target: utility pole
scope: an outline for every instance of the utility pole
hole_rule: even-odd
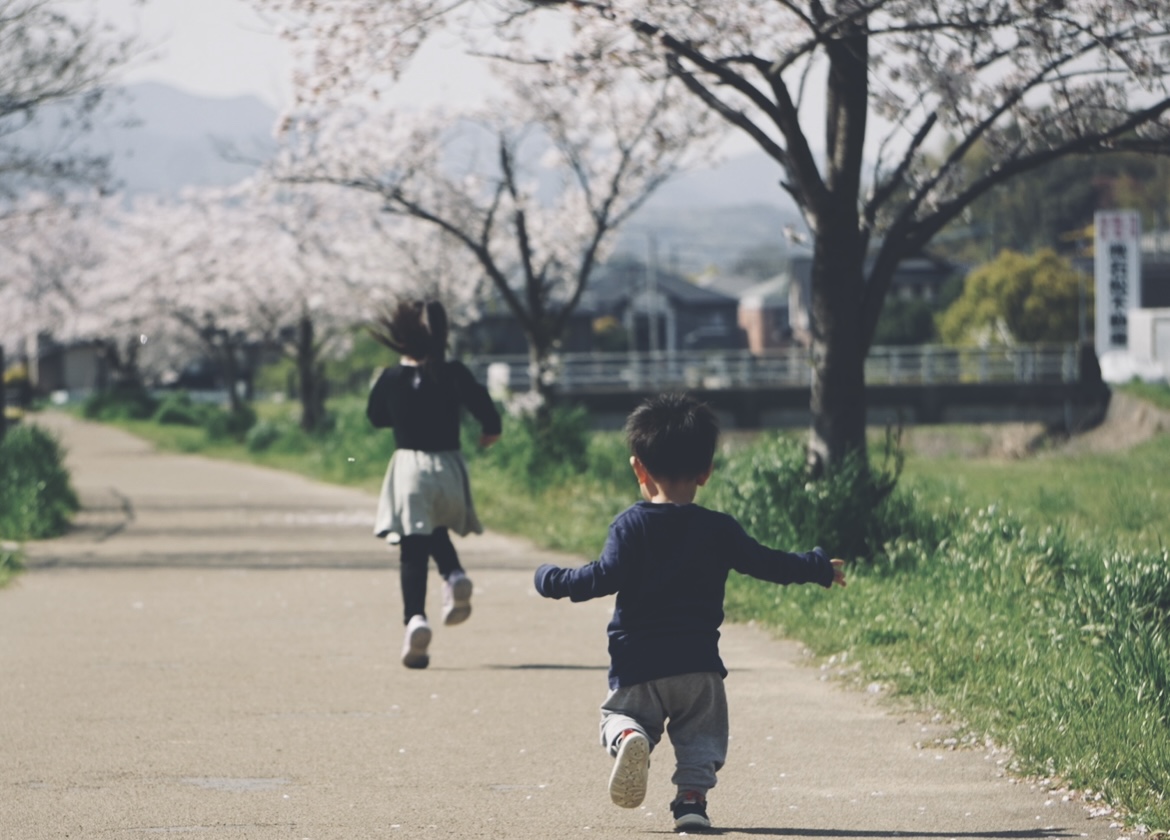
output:
[[[648,254],[646,270],[648,332],[649,330],[648,346],[652,355],[656,355],[660,349],[658,331],[658,312],[657,243],[655,235],[651,233],[648,238]]]

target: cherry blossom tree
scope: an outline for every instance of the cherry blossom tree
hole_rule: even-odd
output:
[[[277,348],[294,365],[301,408],[301,426],[307,431],[318,430],[324,420],[327,389],[325,362],[349,347],[354,329],[369,316],[384,292],[384,263],[390,249],[378,224],[379,206],[377,200],[355,201],[352,193],[329,186],[295,186],[259,183],[241,197],[242,207],[252,216],[251,229],[257,241],[240,255],[241,260],[260,262],[254,270],[242,269],[251,279],[245,288],[251,308],[268,345]]]
[[[17,211],[0,218],[0,333],[19,351],[26,349],[40,335],[60,328],[72,307],[80,275],[99,260],[92,234],[94,214],[87,212],[85,205],[64,203],[45,193],[30,193],[15,207]]]
[[[446,30],[473,39],[487,27],[513,34],[531,17],[558,10],[571,25],[575,54],[596,56],[598,64],[668,69],[704,107],[747,136],[776,162],[780,185],[795,198],[815,239],[812,271],[813,361],[810,463],[815,469],[834,466],[852,452],[864,452],[866,423],[864,363],[895,269],[975,201],[1011,179],[1064,157],[1133,151],[1164,154],[1168,148],[1167,44],[1170,33],[1170,0],[839,0],[740,0],[704,4],[675,0],[411,0],[392,3],[352,0],[321,4],[306,0],[262,0],[264,6],[295,15],[289,31],[309,35],[299,86],[314,98],[344,95],[373,71],[393,77],[426,39]],[[527,43],[516,39],[508,44],[517,60],[535,58]],[[983,168],[963,167],[976,148],[989,153]]]
[[[39,192],[26,195],[19,203],[11,205],[12,212],[0,217],[0,372],[6,347],[27,358],[36,356],[44,336],[59,334],[67,325],[76,307],[77,297],[85,276],[101,259],[99,220],[91,204],[67,203],[54,196]],[[0,385],[0,407],[5,393]]]
[[[104,184],[107,177],[107,159],[78,148],[76,141],[88,131],[102,101],[110,75],[125,62],[130,41],[116,37],[93,21],[82,21],[49,0],[0,0],[0,217],[13,213],[29,194],[70,186]],[[2,376],[6,368],[4,346],[0,340],[0,437],[4,430],[3,408],[5,399]],[[18,297],[0,280],[0,296]]]
[[[123,212],[112,211],[106,258],[90,284],[85,329],[74,334],[125,338],[126,351],[150,347],[153,372],[164,362],[175,364],[196,354],[215,360],[228,382],[232,410],[241,411],[244,397],[236,387],[256,361],[257,350],[275,350],[294,364],[303,429],[316,430],[324,419],[325,361],[346,351],[355,330],[407,284],[405,244],[389,233],[378,202],[329,185],[294,186],[260,180],[225,189],[188,191],[180,200],[141,198]]]
[[[247,395],[245,386],[250,352],[265,336],[251,309],[248,286],[263,263],[262,244],[251,212],[237,201],[231,189],[191,190],[175,201],[150,199],[134,206],[123,223],[129,247],[107,267],[107,274],[133,271],[141,292],[139,298],[148,312],[156,313],[158,330],[165,333],[172,345],[203,356],[217,364],[226,385],[230,411],[237,414],[243,411]]]
[[[66,186],[103,184],[107,176],[107,160],[80,147],[78,141],[87,132],[106,95],[111,75],[125,63],[132,43],[95,21],[81,19],[65,4],[48,0],[0,0],[0,212],[11,209],[10,204],[31,190],[49,190]]]
[[[98,353],[107,376],[104,387],[143,388],[148,381],[159,381],[197,355],[215,360],[225,375],[233,410],[242,410],[244,397],[236,388],[258,347],[278,349],[296,365],[304,428],[317,429],[324,415],[324,360],[344,352],[354,332],[396,296],[412,290],[418,282],[453,303],[452,315],[457,324],[473,316],[474,295],[462,291],[479,284],[469,268],[473,259],[429,227],[386,216],[378,198],[330,186],[291,186],[259,180],[220,190],[191,190],[176,200],[143,195],[128,203],[122,196],[71,204],[45,194],[29,195],[16,213],[0,218],[0,334],[27,347],[46,334],[61,342],[90,344]]]
[[[109,386],[140,391],[147,383],[160,381],[187,359],[191,345],[167,309],[174,262],[181,251],[179,245],[192,237],[187,228],[193,215],[169,200],[154,196],[141,196],[128,204],[121,195],[108,198],[97,211],[101,228],[93,234],[100,247],[99,260],[83,274],[74,296],[74,309],[57,336],[64,341],[88,342],[98,347],[110,374]]]
[[[462,328],[476,321],[490,301],[492,287],[474,253],[447,231],[426,221],[382,212],[370,220],[374,236],[368,240],[348,240],[348,259],[366,279],[362,287],[366,290],[367,310],[362,323],[369,324],[373,314],[391,309],[395,301],[407,297],[433,298],[444,302],[452,329],[451,340],[457,352]]]
[[[563,55],[556,62],[541,58],[539,68],[522,61],[500,61],[493,64],[501,93],[481,108],[454,111],[439,107],[413,112],[380,108],[370,103],[378,88],[377,70],[304,106],[286,122],[287,145],[274,170],[277,177],[295,182],[327,182],[379,195],[386,212],[428,224],[475,257],[478,275],[485,277],[515,317],[528,342],[531,386],[544,396],[555,377],[552,367],[555,350],[598,262],[606,255],[615,231],[661,185],[687,163],[707,154],[716,124],[707,113],[687,111],[683,86],[667,76],[615,66],[599,73],[594,55]]]

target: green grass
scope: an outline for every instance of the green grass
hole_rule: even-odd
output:
[[[823,540],[868,539],[866,559],[851,567],[849,588],[827,592],[817,587],[782,588],[734,576],[728,587],[727,613],[731,620],[752,620],[799,641],[843,667],[842,678],[882,685],[892,697],[950,720],[964,742],[980,745],[989,740],[1012,749],[1013,770],[1096,792],[1154,831],[1170,829],[1170,806],[1163,791],[1170,769],[1170,556],[1164,549],[1170,529],[1170,438],[1159,437],[1127,452],[1073,456],[1053,450],[1022,460],[910,457],[892,500],[876,506],[839,489],[805,490],[798,450],[783,437],[764,435],[737,439],[721,453],[711,485],[697,501],[730,510],[764,541],[799,550]],[[509,420],[503,448],[468,455],[479,513],[488,526],[590,559],[598,555],[611,517],[638,497],[618,435],[597,434],[574,456],[548,460],[517,423]],[[199,429],[122,424],[164,447],[252,461],[375,490],[389,452],[389,434],[367,428],[359,400],[336,403],[333,432],[315,439],[296,432],[287,408],[259,410],[266,432],[250,432],[251,447],[211,440]],[[959,446],[979,445],[975,431],[958,429]],[[876,516],[875,522],[850,535],[852,522]]]
[[[0,542],[0,588],[8,584],[16,573],[20,571],[23,567],[19,545],[14,542]]]
[[[54,436],[37,426],[23,423],[8,430],[0,445],[0,540],[14,541],[52,537],[61,533],[67,528],[72,515],[78,508],[78,501],[63,463],[64,454]],[[16,567],[16,552],[0,549],[0,567],[8,578]]]
[[[1158,600],[1142,589],[1169,592],[1168,556],[1099,555],[1092,541],[1068,537],[1062,531],[1032,532],[1000,513],[985,510],[964,521],[964,528],[939,550],[913,543],[894,548],[889,566],[854,567],[847,589],[828,594],[811,588],[780,590],[738,577],[729,586],[728,615],[737,620],[762,619],[781,633],[804,641],[815,653],[851,663],[846,677],[862,684],[877,683],[921,709],[945,715],[968,743],[983,744],[987,738],[1012,750],[1015,773],[1057,778],[1079,789],[1097,790],[1129,811],[1135,821],[1163,830],[1170,825],[1163,789],[1170,772],[1170,741],[1167,669],[1170,659],[1162,613],[1141,614],[1140,604]]]
[[[1122,392],[1146,401],[1162,409],[1170,410],[1170,385],[1163,383],[1148,383],[1137,380],[1123,385],[1114,387]]]
[[[1114,547],[1155,548],[1170,544],[1170,436],[1160,436],[1121,453],[1068,455],[1049,451],[1028,459],[1006,460],[908,457],[903,478],[911,485],[922,488],[924,497],[938,500],[941,504],[960,503],[978,508],[994,505],[1014,511],[1036,527],[1060,525]]]

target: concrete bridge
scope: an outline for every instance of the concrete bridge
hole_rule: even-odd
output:
[[[1056,430],[1074,431],[1094,426],[1104,414],[1109,396],[1090,348],[1071,344],[981,348],[958,348],[933,345],[872,348],[865,365],[867,421],[872,425],[1013,422],[1040,422]],[[599,427],[618,427],[637,402],[651,393],[683,389],[711,403],[729,429],[806,426],[811,422],[810,401],[811,360],[806,349],[793,349],[757,356],[746,351],[564,354],[556,359],[554,389],[559,400],[587,406]],[[480,380],[518,393],[529,388],[528,359],[523,356],[480,357],[468,363]]]

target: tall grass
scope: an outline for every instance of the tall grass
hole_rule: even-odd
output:
[[[1012,749],[1017,772],[1058,777],[1077,787],[1100,791],[1150,826],[1170,827],[1170,814],[1162,792],[1170,765],[1170,728],[1166,727],[1169,653],[1164,603],[1170,583],[1170,558],[1164,554],[1103,553],[1093,541],[1057,529],[1031,530],[1008,512],[988,508],[962,512],[950,534],[938,543],[899,538],[887,545],[880,564],[854,566],[848,588],[830,598],[805,589],[780,592],[741,577],[729,586],[729,616],[762,620],[801,640],[821,656],[845,654],[854,667],[853,678],[882,686],[954,721],[974,743],[989,738]]]
[[[995,505],[1012,509],[1033,528],[1061,523],[1076,533],[1088,535],[1110,548],[1156,549],[1167,543],[1170,525],[1170,437],[1161,436],[1122,452],[1067,455],[1057,450],[1020,460],[992,459],[907,457],[904,477],[921,491],[926,503],[943,507],[961,502],[977,508]]]

